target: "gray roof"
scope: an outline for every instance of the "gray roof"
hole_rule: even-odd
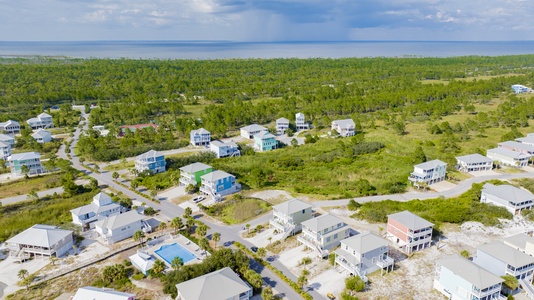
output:
[[[493,160],[487,157],[477,153],[475,154],[471,154],[463,156],[456,157],[457,160],[465,162],[469,164],[476,163],[486,163],[493,162]]]
[[[312,207],[312,205],[301,200],[296,198],[295,198],[288,201],[273,206],[273,210],[275,210],[284,214],[288,216],[294,214],[292,213],[303,211],[301,210],[307,209]]]
[[[524,154],[520,152],[507,149],[506,148],[498,147],[499,148],[495,148],[487,150],[487,153],[494,153],[499,155],[506,156],[512,158],[520,159],[524,159],[529,157],[529,155]]]
[[[213,167],[210,166],[200,162],[197,162],[192,164],[184,166],[185,167],[180,168],[181,171],[186,172],[192,174],[202,170],[205,170]]]
[[[4,134],[0,134],[0,141],[5,141],[14,140],[14,137],[13,137],[9,135]]]
[[[23,244],[42,247],[50,248],[66,237],[73,234],[73,231],[61,229],[55,226],[36,224],[17,235],[6,241],[8,243]]]
[[[73,296],[72,300],[123,300],[134,299],[137,295],[116,291],[109,288],[101,288],[89,286],[79,288],[75,295]]]
[[[101,192],[93,197],[93,201],[90,204],[73,209],[70,212],[78,216],[92,212],[97,214],[103,211],[107,211],[121,206],[118,204],[113,202],[110,196],[102,192]]]
[[[52,116],[48,114],[43,112],[43,113],[40,114],[36,117],[41,118],[48,117],[52,117]]]
[[[530,264],[534,264],[534,257],[531,256],[509,246],[500,241],[493,241],[495,242],[488,243],[478,247],[478,251],[482,251],[507,264],[513,266],[511,267],[518,268]]]
[[[132,210],[125,213],[108,217],[102,220],[95,222],[95,226],[102,228],[106,228],[111,231],[111,230],[123,227],[123,226],[134,223],[140,221],[145,218],[134,210]]]
[[[228,267],[226,267],[217,271],[203,275],[187,281],[177,284],[176,287],[181,295],[183,300],[224,300],[232,298],[250,290],[252,288],[247,284],[233,271]]]
[[[265,127],[257,124],[252,124],[241,128],[241,130],[248,131],[248,132],[257,131],[268,130]]]
[[[0,148],[9,147],[11,147],[11,144],[6,142],[3,142],[1,139],[0,141]]]
[[[289,120],[285,118],[282,117],[282,118],[277,119],[276,121],[277,125],[279,123],[289,123]]]
[[[145,160],[149,158],[156,158],[162,156],[163,156],[160,152],[153,150],[151,150],[138,156],[137,157],[136,159],[139,160]]]
[[[217,147],[223,147],[227,146],[235,148],[237,148],[237,144],[236,143],[231,141],[226,143],[218,140],[214,140],[216,141],[211,141],[211,144]]]
[[[224,178],[230,177],[234,177],[235,179],[235,176],[226,172],[219,170],[217,170],[210,173],[204,175],[200,177],[202,179],[200,180],[205,180],[210,182],[214,182]]]
[[[50,132],[43,129],[39,129],[33,133],[32,136],[34,138],[39,137],[44,138],[48,136],[51,136],[51,134]]]
[[[345,119],[341,120],[335,120],[332,122],[336,124],[341,128],[347,128],[354,127],[355,125],[354,121],[351,119]]]
[[[194,134],[210,134],[210,132],[203,128],[202,128],[195,130],[191,130],[191,133]]]
[[[483,187],[482,192],[495,196],[499,198],[504,199],[513,203],[519,203],[530,200],[534,200],[534,195],[528,191],[515,187],[511,185],[501,185],[497,186],[490,183],[486,183]]]
[[[352,237],[343,240],[340,242],[346,245],[353,250],[360,254],[363,254],[374,250],[389,245],[388,241],[371,232],[362,233]]]
[[[437,160],[428,161],[414,166],[417,168],[420,168],[425,170],[429,169],[433,169],[439,166],[444,166],[448,165],[444,162],[436,159]]]
[[[340,218],[330,214],[326,214],[318,217],[307,220],[301,223],[304,226],[308,228],[314,232],[317,232],[333,226],[335,226],[340,223],[344,223],[344,221]]]
[[[8,161],[22,160],[35,159],[40,159],[40,154],[37,152],[24,152],[26,153],[22,153],[12,154],[8,159]]]
[[[528,151],[530,153],[534,153],[534,146],[515,141],[505,141],[507,142],[502,142],[498,144],[501,147],[508,147],[516,149],[520,149],[524,151]]]
[[[440,265],[477,287],[483,289],[503,282],[504,280],[483,268],[457,254],[454,254],[437,260],[437,264]]]
[[[397,213],[389,215],[388,216],[388,217],[400,223],[413,230],[416,230],[433,226],[434,224],[424,219],[409,211],[404,211]]]
[[[304,114],[299,112],[300,113],[296,113],[295,116],[296,118],[300,117],[304,117]]]
[[[513,245],[511,246],[516,247],[519,249],[525,250],[528,242],[529,243],[533,245],[534,245],[534,237],[531,236],[526,234],[519,234],[512,236],[505,239],[502,241],[506,244]]]
[[[0,127],[3,127],[11,125],[17,125],[21,126],[20,125],[17,121],[9,120],[5,122],[0,122]]]
[[[530,135],[530,133],[527,137],[517,138],[516,141],[523,143],[525,143],[534,144],[534,135]]]
[[[276,137],[272,134],[266,131],[262,131],[254,135],[255,139],[257,137],[261,139],[275,138]]]

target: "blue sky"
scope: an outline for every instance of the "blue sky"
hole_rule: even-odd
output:
[[[252,41],[406,40],[534,40],[534,0],[528,0],[0,0],[0,41],[15,41],[114,40],[219,40]]]

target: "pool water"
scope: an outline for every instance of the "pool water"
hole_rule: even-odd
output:
[[[172,260],[176,257],[180,257],[184,264],[191,260],[195,259],[196,257],[194,254],[177,243],[173,243],[173,244],[161,246],[158,250],[155,250],[155,253],[164,260],[170,265],[172,264]]]

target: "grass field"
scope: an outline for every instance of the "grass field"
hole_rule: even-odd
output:
[[[103,170],[106,171],[111,171],[109,172],[117,171],[125,169],[133,168],[135,165],[135,161],[127,161],[129,162],[123,163],[112,164],[104,167]]]
[[[255,198],[243,198],[235,196],[224,202],[213,205],[205,210],[209,215],[218,219],[227,224],[236,224],[243,223],[256,217],[270,210],[270,205],[265,201]]]
[[[6,183],[0,184],[0,195],[4,198],[25,194],[33,190],[38,191],[54,188],[60,186],[60,174],[49,174],[35,177],[31,177],[27,179],[24,178]]]

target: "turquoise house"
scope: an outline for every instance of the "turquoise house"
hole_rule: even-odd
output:
[[[277,148],[277,140],[276,140],[274,135],[268,132],[261,132],[255,135],[254,136],[254,148],[260,151],[269,151]]]

